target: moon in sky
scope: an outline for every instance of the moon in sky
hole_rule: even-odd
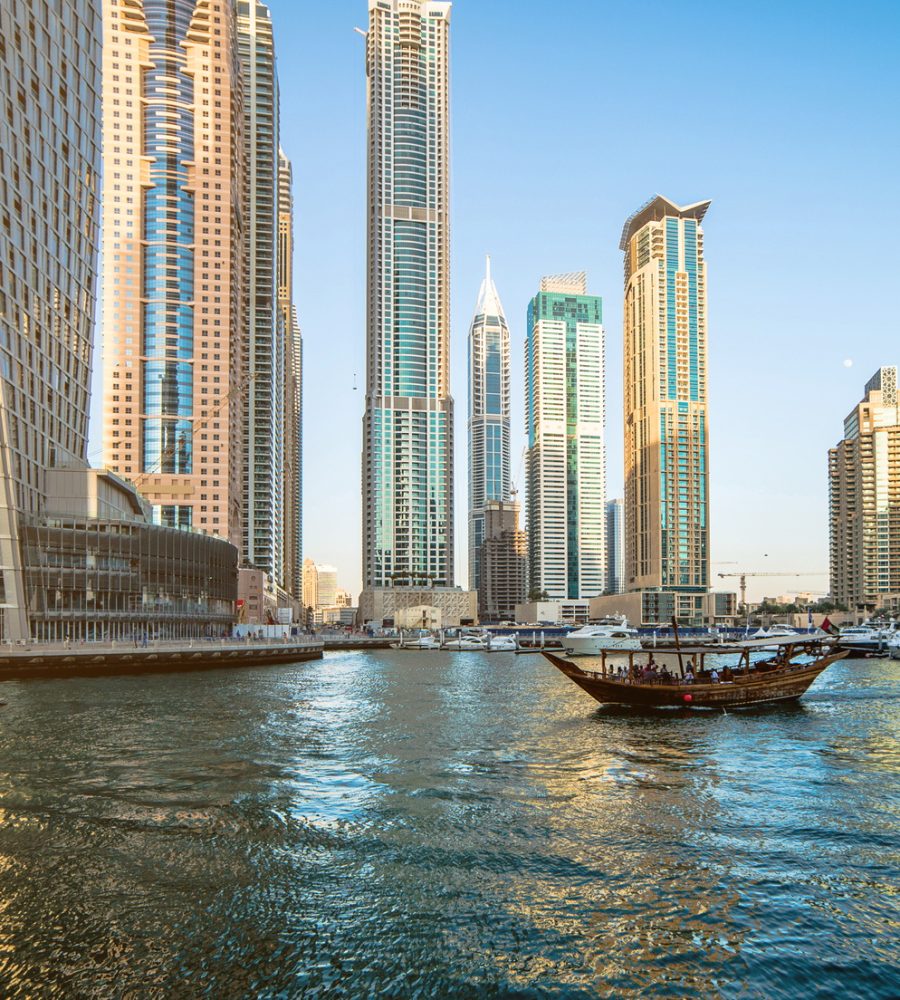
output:
[[[843,364],[845,368],[852,368],[854,363],[852,359],[847,359],[845,360],[844,360]]]

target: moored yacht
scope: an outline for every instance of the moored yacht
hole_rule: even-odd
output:
[[[608,619],[595,624],[585,626],[562,637],[561,642],[567,655],[598,655],[603,652],[636,651],[642,648],[640,638],[637,630],[628,626],[627,618]]]
[[[873,622],[866,622],[860,625],[843,628],[837,638],[839,647],[849,651],[851,655],[856,654],[860,655],[886,653],[889,643],[896,635],[890,624],[885,624]]]

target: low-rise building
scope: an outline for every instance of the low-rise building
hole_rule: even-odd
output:
[[[478,561],[482,580],[478,589],[480,622],[498,622],[515,618],[516,605],[526,601],[528,590],[528,534],[519,529],[519,504],[514,502],[488,501],[481,512],[484,536]]]
[[[44,473],[45,511],[24,516],[19,539],[27,602],[26,610],[30,636],[37,641],[87,641],[218,636],[229,632],[235,619],[238,550],[223,538],[152,524],[150,508],[134,487],[105,470],[85,468],[50,469]]]
[[[361,596],[357,619],[362,624],[376,623],[380,627],[396,627],[398,613],[425,606],[439,610],[441,615],[442,627],[447,628],[475,624],[477,620],[477,592],[465,591],[460,588],[431,588],[391,587],[366,589]]]
[[[565,624],[580,625],[587,624],[590,619],[591,605],[591,600],[570,600],[558,601],[551,600],[525,602],[515,605],[515,622],[523,624]]]

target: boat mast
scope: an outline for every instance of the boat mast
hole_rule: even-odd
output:
[[[672,622],[674,632],[675,642],[678,657],[679,669],[681,677],[684,677],[683,659],[681,651],[681,647],[678,630],[677,618],[673,615]]]

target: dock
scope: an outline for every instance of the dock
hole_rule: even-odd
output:
[[[151,642],[148,646],[135,647],[126,643],[74,645],[70,648],[37,644],[0,647],[0,681],[45,678],[76,677],[90,677],[263,667],[322,659],[324,646],[321,641],[293,640],[289,642],[229,641],[195,640]]]

